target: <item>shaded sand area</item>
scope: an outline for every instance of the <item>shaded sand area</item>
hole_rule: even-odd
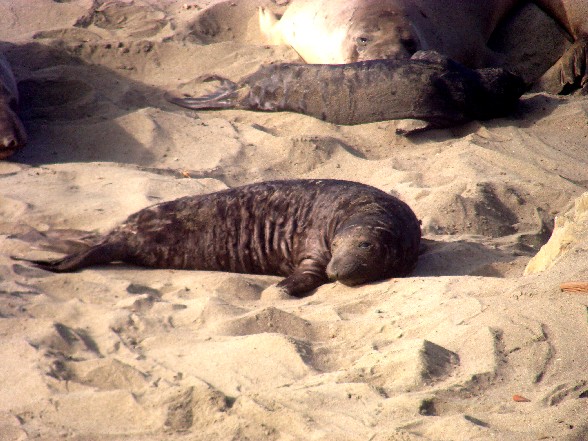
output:
[[[209,2],[1,0],[0,5],[0,39],[20,83],[24,120],[30,136],[29,146],[9,161],[0,164],[0,439],[5,440],[334,440],[587,440],[588,358],[588,295],[559,292],[560,282],[588,279],[586,197],[574,208],[574,201],[588,189],[586,98],[527,94],[512,117],[421,134],[409,139],[395,135],[396,121],[351,127],[337,126],[300,115],[240,111],[192,112],[167,104],[161,96],[165,90],[197,91],[195,77],[210,72],[237,79],[269,61],[298,60],[290,49],[265,46],[256,27],[254,1]],[[58,243],[46,230],[58,229],[75,244],[87,232],[104,232],[136,210],[156,202],[262,180],[292,178],[347,178],[376,186],[405,200],[421,219],[427,247],[413,276],[350,288],[337,283],[324,285],[306,299],[260,301],[260,292],[280,278],[222,273],[142,269],[118,264],[69,274],[51,274],[11,260],[9,256],[47,257]],[[531,42],[510,52],[531,70],[544,69],[533,55],[543,38],[531,35]],[[556,215],[563,231],[535,267],[541,271],[523,275],[524,267],[550,237]],[[532,23],[547,19],[536,9],[527,10]],[[511,44],[506,36],[496,44]]]

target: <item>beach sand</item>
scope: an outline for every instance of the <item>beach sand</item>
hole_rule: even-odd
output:
[[[292,49],[265,45],[256,24],[256,5],[281,8],[268,1],[183,1],[1,0],[0,5],[0,46],[11,62],[21,90],[22,114],[30,139],[26,148],[0,166],[0,440],[338,440],[408,441],[427,440],[588,440],[588,350],[588,293],[560,292],[560,282],[588,280],[588,195],[588,174],[586,97],[563,97],[540,93],[525,95],[513,116],[405,137],[394,134],[399,121],[340,127],[299,114],[228,111],[195,112],[173,106],[162,99],[165,91],[195,92],[199,75],[213,72],[236,80],[270,61],[300,61]],[[173,270],[150,270],[124,265],[101,266],[69,274],[52,274],[12,260],[9,256],[56,257],[61,242],[50,232],[57,230],[73,246],[88,233],[104,232],[144,206],[190,194],[200,194],[262,180],[289,178],[339,178],[370,184],[406,200],[421,220],[426,247],[412,276],[353,287],[330,282],[305,299],[260,300],[260,292],[279,277]],[[537,7],[521,11],[522,23],[548,23],[525,43],[513,43],[522,33],[506,29],[495,42],[527,77],[535,77],[552,64],[554,43],[544,35],[559,35],[557,49],[569,44],[555,26]],[[525,267],[552,235],[556,216],[557,233],[525,273]]]

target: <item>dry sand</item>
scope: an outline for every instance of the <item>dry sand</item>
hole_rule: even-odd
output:
[[[28,147],[9,161],[0,163],[0,440],[387,440],[588,440],[588,294],[559,292],[560,282],[588,279],[587,199],[562,217],[588,188],[586,98],[528,94],[512,117],[404,138],[394,135],[398,121],[350,127],[336,126],[301,115],[228,111],[196,113],[175,107],[162,100],[163,90],[194,91],[196,76],[211,72],[238,79],[265,62],[298,59],[291,49],[264,46],[255,23],[255,1],[216,2],[49,0],[1,0],[0,5],[0,39],[20,83],[25,123],[31,137]],[[104,232],[133,212],[155,202],[261,180],[292,177],[353,179],[401,196],[418,214],[429,245],[412,277],[350,288],[337,283],[324,285],[307,299],[260,301],[260,292],[279,278],[238,274],[142,269],[116,264],[58,276],[10,260],[9,255],[50,256],[43,248],[60,244],[39,232],[62,228],[75,242],[85,231]],[[536,56],[547,28],[536,26],[543,31],[508,56],[524,61],[526,73],[545,69],[545,56]],[[557,215],[559,232],[532,271],[522,275],[527,262],[550,237]],[[535,9],[529,9],[528,23],[550,22]],[[496,44],[513,44],[501,37]]]

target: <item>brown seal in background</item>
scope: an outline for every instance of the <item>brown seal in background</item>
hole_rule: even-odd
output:
[[[487,119],[506,115],[514,107],[526,86],[521,78],[503,69],[495,68],[472,70],[433,51],[416,53],[410,60],[372,60],[342,65],[296,64],[282,63],[263,66],[252,74],[243,78],[237,83],[215,75],[209,76],[203,79],[221,81],[220,89],[210,94],[198,97],[180,97],[167,94],[166,98],[172,103],[191,109],[218,109],[231,108],[270,111],[291,111],[306,114],[335,124],[357,124],[396,119],[418,119],[428,123],[428,128],[443,128],[476,119]]]
[[[258,183],[205,195],[190,196],[148,207],[132,215],[123,223],[86,250],[52,261],[28,260],[41,268],[56,272],[67,272],[94,265],[118,261],[156,268],[170,268],[278,275],[287,277],[276,285],[279,290],[291,296],[302,296],[331,279],[351,286],[390,277],[405,276],[416,266],[421,235],[420,223],[408,205],[393,196],[373,187],[355,182],[325,179],[321,180],[289,180]]]

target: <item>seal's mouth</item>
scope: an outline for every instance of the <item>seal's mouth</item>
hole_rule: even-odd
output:
[[[333,258],[327,266],[326,271],[328,279],[332,282],[337,281],[348,286],[352,286],[362,284],[368,282],[371,278],[365,267],[367,266],[364,262],[347,259],[340,260],[342,259]]]
[[[0,105],[0,160],[5,159],[12,155],[25,146],[27,142],[26,132],[22,123],[18,116],[9,108],[2,108]]]
[[[332,282],[338,281],[340,276],[340,271],[336,269],[336,265],[334,263],[332,259],[327,266],[325,271],[329,281]]]
[[[335,282],[337,281],[347,286],[353,286],[360,285],[366,283],[370,281],[370,279],[366,277],[347,275],[343,275],[336,271],[331,269],[327,268],[327,276],[330,282]]]
[[[20,151],[20,147],[4,147],[0,146],[0,160],[6,159],[15,154],[19,149]]]
[[[369,282],[372,281],[364,278],[355,278],[353,279],[338,279],[339,282],[347,286],[356,286],[364,284]]]

